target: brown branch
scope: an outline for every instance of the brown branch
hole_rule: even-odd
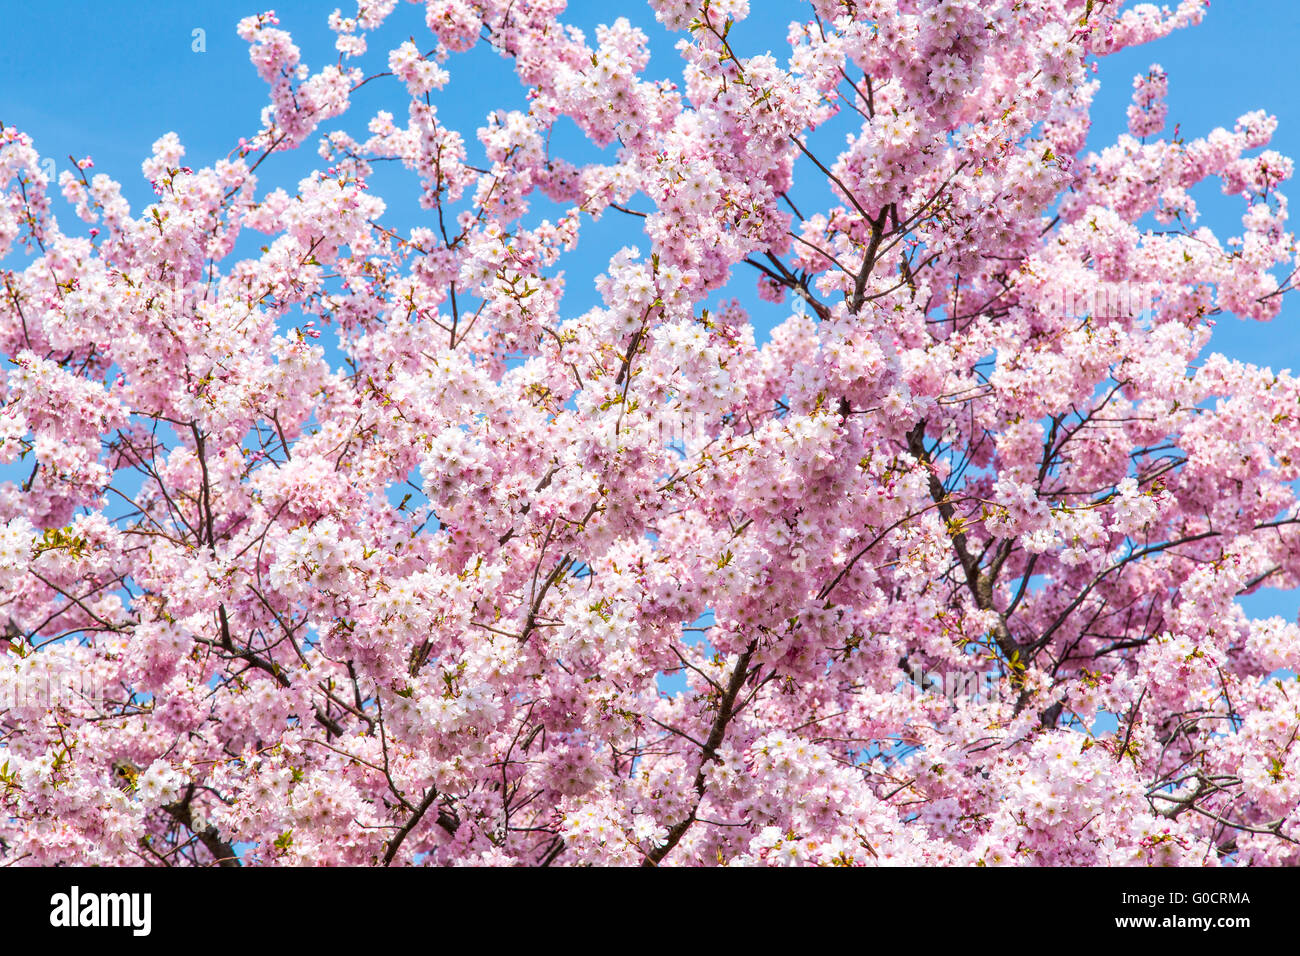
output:
[[[751,641],[739,658],[731,674],[709,734],[702,748],[702,758],[695,776],[694,785],[697,796],[689,814],[670,828],[664,842],[650,851],[643,861],[642,866],[656,867],[680,841],[695,821],[705,793],[705,782],[704,771],[707,764],[717,759],[717,750],[723,742],[728,725],[735,712],[735,701],[749,674],[749,665],[757,645],[756,641]]]
[[[439,794],[437,787],[430,787],[424,798],[411,814],[395,836],[389,841],[383,859],[383,866],[389,866],[407,837],[424,816]],[[454,835],[459,826],[459,821],[456,816],[445,808],[440,809],[435,823],[449,834]]]
[[[184,798],[163,808],[175,821],[190,830],[214,858],[216,865],[220,867],[241,867],[241,863],[237,854],[230,843],[222,840],[215,826],[209,825],[200,830],[194,828],[191,804],[195,791],[195,785],[191,782],[187,787]]]

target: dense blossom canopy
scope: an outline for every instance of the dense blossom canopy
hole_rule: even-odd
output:
[[[589,35],[563,24],[565,0],[426,0],[428,32],[384,52],[375,43],[398,0],[360,0],[354,15],[332,14],[336,62],[314,72],[271,12],[238,23],[270,98],[257,129],[228,158],[192,170],[176,134],[161,137],[142,166],[157,198],[137,212],[88,158],[51,178],[27,134],[0,130],[0,353],[0,627],[0,861],[29,863],[920,864],[1300,864],[1300,627],[1282,619],[1251,620],[1234,599],[1255,588],[1300,586],[1300,380],[1211,353],[1213,317],[1275,318],[1296,261],[1280,192],[1293,164],[1267,147],[1276,121],[1260,111],[1196,139],[1165,132],[1167,77],[1157,65],[1135,80],[1127,133],[1097,153],[1085,150],[1097,58],[1200,22],[1204,0],[1164,8],[1091,0],[811,0],[778,53],[744,55],[749,0],[655,0],[641,13],[677,33],[679,67],[650,79],[647,35],[623,17]],[[484,43],[508,60],[526,91],[527,110],[497,110],[470,136],[444,126],[438,101],[463,52]],[[627,241],[606,250],[597,308],[566,307],[563,259],[597,220],[616,221]],[[400,230],[371,182],[384,160],[418,180],[420,226]],[[1200,225],[1193,191],[1204,181],[1242,199],[1241,234],[1222,240]],[[318,145],[322,168],[288,188],[258,188],[280,152]],[[788,310],[767,338],[723,287],[740,280]],[[384,83],[395,109],[355,120],[352,94]],[[550,133],[571,122],[591,143],[566,161]],[[50,205],[60,194],[87,225],[67,233]]]

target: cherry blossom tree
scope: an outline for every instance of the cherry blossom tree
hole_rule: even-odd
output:
[[[1282,193],[1292,162],[1267,148],[1276,120],[1260,111],[1194,140],[1165,132],[1167,77],[1157,65],[1135,80],[1128,133],[1097,153],[1085,150],[1097,58],[1199,23],[1204,0],[1163,8],[1093,0],[816,0],[795,10],[785,51],[748,55],[749,0],[656,0],[634,15],[677,33],[680,62],[652,79],[646,34],[622,16],[590,35],[563,25],[565,0],[427,0],[425,35],[371,50],[397,0],[366,0],[329,18],[338,46],[316,72],[271,12],[238,23],[270,103],[230,157],[190,169],[177,135],[162,136],[142,165],[156,198],[137,213],[88,158],[52,179],[27,134],[0,130],[0,351],[4,352],[0,504],[0,800],[0,861],[117,864],[1300,864],[1300,629],[1294,621],[1249,618],[1236,599],[1256,588],[1300,586],[1300,380],[1210,352],[1213,317],[1275,318],[1297,261]],[[438,94],[474,45],[489,45],[519,76],[528,109],[495,111],[471,136],[443,125]],[[566,307],[563,264],[597,219],[624,230],[598,282],[599,308]],[[421,226],[401,230],[370,185],[381,167],[418,179]],[[1222,240],[1196,222],[1199,185],[1242,197],[1241,234]],[[282,152],[318,146],[321,168],[288,188],[258,188]],[[789,315],[764,339],[728,291],[741,281]],[[603,160],[565,159],[550,133],[571,121]],[[357,121],[350,100],[383,85],[394,107]],[[87,225],[65,233],[51,205],[59,194]]]

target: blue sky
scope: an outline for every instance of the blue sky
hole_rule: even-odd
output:
[[[254,133],[267,91],[247,60],[247,46],[233,31],[238,18],[261,11],[254,0],[192,0],[183,4],[75,2],[10,3],[3,8],[6,29],[0,43],[0,120],[32,134],[37,149],[63,169],[69,156],[93,155],[96,170],[117,178],[136,212],[153,198],[139,168],[155,138],[174,129],[187,148],[187,164],[197,167],[228,155],[240,137]],[[1158,61],[1170,75],[1170,128],[1176,121],[1190,138],[1263,107],[1281,120],[1273,149],[1300,158],[1300,107],[1295,39],[1300,33],[1300,4],[1293,0],[1216,0],[1202,26],[1103,60],[1090,146],[1100,148],[1124,130],[1132,76]],[[472,133],[492,108],[526,108],[521,89],[506,64],[483,45],[450,60],[451,84],[436,99],[442,121],[464,132],[473,157],[480,148]],[[1300,307],[1289,301],[1272,324],[1221,318],[1211,348],[1247,361],[1300,371]],[[597,224],[586,223],[578,250],[561,263],[569,278],[565,312],[577,313],[598,302],[590,279],[604,270],[608,255],[624,244],[649,245],[627,218],[610,214]],[[625,15],[649,34],[652,56],[647,75],[681,77],[674,40],[655,23],[649,7],[640,2],[576,0],[563,19],[591,32],[595,24]],[[313,69],[337,58],[326,18],[334,3],[282,2],[273,4]],[[741,52],[781,51],[792,6],[776,0],[754,0],[755,15],[731,34]],[[404,2],[372,43],[362,68],[385,69],[384,53],[409,35],[429,49],[422,7]],[[403,229],[422,223],[413,176],[389,167],[377,175],[374,189],[390,203],[389,221]],[[357,97],[343,124],[357,135],[378,108],[391,109],[402,120],[404,98],[393,82],[369,84]],[[259,171],[262,187],[289,186],[319,164],[314,136],[307,147],[269,160]],[[1241,200],[1204,189],[1195,193],[1204,223],[1222,237],[1240,231]],[[789,311],[756,300],[753,275],[745,273],[726,291],[749,306],[760,338]],[[1265,589],[1244,601],[1251,613],[1295,615],[1300,595]],[[596,159],[602,152],[582,142],[570,123],[557,131],[554,143],[576,163]],[[81,228],[61,201],[55,207],[66,229]],[[204,53],[192,50],[195,29],[204,31]],[[533,215],[554,217],[556,210],[541,200]]]
[[[63,2],[5,5],[6,32],[0,43],[0,120],[32,134],[38,150],[66,169],[68,156],[94,155],[96,169],[120,180],[136,211],[153,198],[139,168],[154,139],[173,129],[187,147],[187,164],[198,167],[228,154],[239,138],[255,131],[267,91],[247,60],[247,46],[233,31],[239,17],[260,11],[255,0],[194,0],[181,4]],[[1170,125],[1180,121],[1185,136],[1201,135],[1251,110],[1263,107],[1281,120],[1273,148],[1300,157],[1300,102],[1293,92],[1300,77],[1293,46],[1300,29],[1300,5],[1291,0],[1217,0],[1202,26],[1102,60],[1090,147],[1105,145],[1123,130],[1132,76],[1158,61],[1170,74]],[[506,63],[481,44],[470,53],[451,57],[452,83],[435,99],[442,121],[466,132],[472,154],[480,148],[471,133],[492,108],[525,108],[522,92]],[[1216,331],[1215,346],[1230,356],[1300,370],[1300,339],[1291,330],[1293,307],[1272,324],[1224,320]],[[672,37],[656,25],[647,4],[625,0],[575,0],[564,17],[590,33],[596,24],[624,14],[651,36],[650,76],[681,76]],[[596,300],[580,275],[602,272],[610,250],[602,238],[635,243],[635,227],[612,215],[584,233],[585,244],[565,265],[571,276],[569,309],[580,310]],[[334,60],[333,35],[325,24],[332,2],[276,2],[281,25],[291,31],[313,69]],[[752,16],[731,35],[743,52],[781,51],[786,25],[798,8],[783,0],[764,0],[753,7],[772,14]],[[361,63],[382,70],[384,51],[411,35],[427,48],[422,6],[402,2]],[[426,213],[401,200],[416,195],[410,174],[380,170],[376,190],[390,202],[390,217],[401,225],[416,225]],[[263,186],[291,185],[319,164],[312,139],[306,147],[277,157],[259,170]],[[393,82],[371,84],[358,94],[344,124],[357,133],[378,107],[404,112]],[[1241,200],[1204,190],[1197,195],[1204,222],[1221,235],[1240,230]],[[743,274],[734,291],[757,310],[756,323],[763,331],[788,311],[754,302],[752,274]],[[555,141],[579,162],[600,157],[565,120]],[[205,30],[206,52],[192,52],[194,29]],[[78,227],[60,202],[66,227]],[[552,214],[539,199],[537,215]]]

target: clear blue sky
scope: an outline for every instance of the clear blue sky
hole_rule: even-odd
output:
[[[136,212],[153,197],[139,167],[156,137],[174,129],[186,146],[189,165],[198,167],[227,155],[240,137],[254,133],[267,94],[233,28],[240,17],[261,11],[255,0],[190,0],[186,3],[96,2],[3,2],[4,31],[0,41],[0,120],[32,134],[38,150],[65,168],[68,156],[93,155],[96,169],[120,180]],[[1131,77],[1158,61],[1170,75],[1170,124],[1181,122],[1184,136],[1199,136],[1253,109],[1264,108],[1281,120],[1273,148],[1300,159],[1300,111],[1296,43],[1300,33],[1300,3],[1295,0],[1216,0],[1203,25],[1102,61],[1091,146],[1105,145],[1124,129]],[[491,108],[525,108],[521,91],[507,65],[482,44],[471,53],[450,59],[451,83],[436,100],[443,121],[464,132],[472,154],[480,148],[472,132]],[[1300,306],[1289,300],[1279,319],[1265,325],[1223,317],[1211,347],[1245,361],[1300,370]],[[601,273],[612,250],[638,241],[626,218],[613,216],[585,227],[579,250],[563,263],[570,281],[565,311],[580,311],[597,302],[588,277]],[[680,60],[645,3],[576,0],[564,18],[588,31],[597,23],[626,15],[651,36],[650,75],[680,77]],[[337,58],[325,19],[334,3],[282,2],[273,5],[314,69]],[[776,0],[753,0],[756,15],[737,28],[732,38],[743,52],[780,51],[791,7]],[[402,2],[361,63],[381,70],[385,51],[410,35],[427,49],[422,6]],[[410,175],[385,169],[375,189],[390,202],[390,222],[405,229],[420,222]],[[1222,237],[1240,231],[1241,199],[1203,190],[1196,194],[1204,223]],[[359,93],[344,124],[358,135],[377,108],[389,108],[402,117],[404,99],[377,82]],[[311,145],[263,164],[262,187],[292,184],[320,162]],[[789,311],[756,301],[752,275],[742,273],[729,291],[751,308],[760,336]],[[1245,601],[1251,613],[1295,615],[1300,595],[1265,590]],[[599,151],[578,145],[579,136],[571,125],[556,135],[576,162],[597,158]],[[195,28],[205,30],[206,52],[191,51]],[[61,201],[55,207],[68,229],[80,227]]]

